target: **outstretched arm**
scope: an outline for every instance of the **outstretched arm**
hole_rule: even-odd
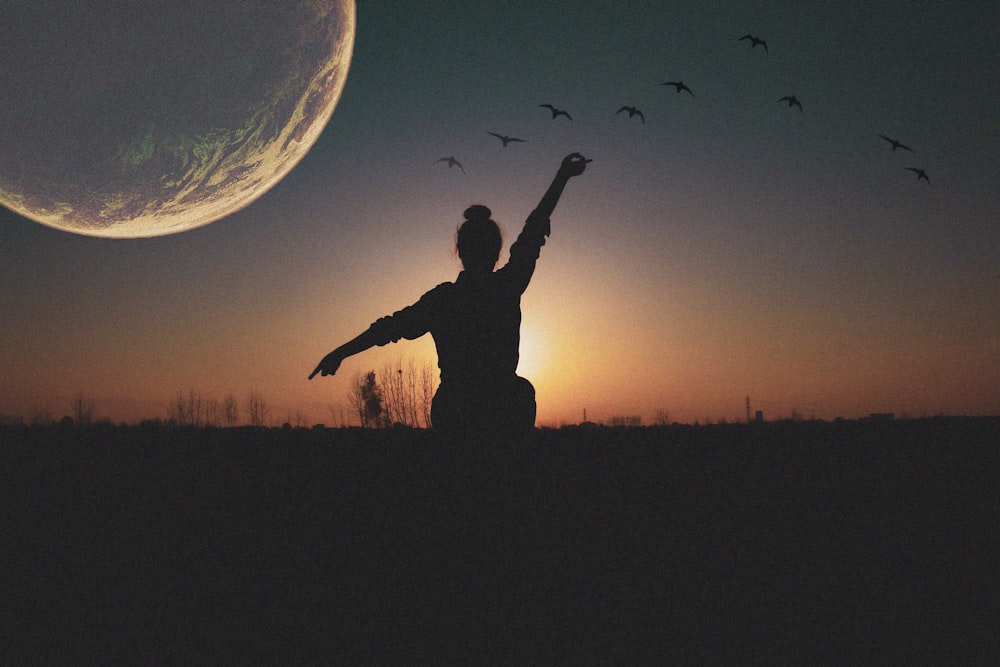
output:
[[[573,153],[564,158],[552,183],[531,215],[531,217],[539,217],[547,220],[553,212],[569,179],[583,173],[590,160],[585,158],[579,153]]]
[[[401,338],[414,339],[428,332],[427,319],[427,303],[434,300],[436,291],[432,289],[416,303],[392,314],[377,320],[366,330],[326,355],[309,376],[310,380],[320,372],[323,376],[335,374],[344,359],[375,346],[381,346],[397,341]]]
[[[374,346],[384,343],[372,328],[369,329],[332,351],[323,358],[309,376],[310,381],[318,373],[324,376],[335,374],[343,360],[350,356],[366,350]]]

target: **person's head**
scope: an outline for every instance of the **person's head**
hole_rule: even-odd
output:
[[[491,219],[491,210],[485,206],[476,204],[466,209],[464,213],[465,220],[458,230],[456,237],[456,247],[460,258],[465,269],[476,272],[488,272],[493,270],[498,260],[502,244],[502,237],[500,229],[496,222]]]

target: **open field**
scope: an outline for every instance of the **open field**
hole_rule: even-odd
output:
[[[154,427],[9,427],[1,430],[3,599],[15,622],[5,632],[21,661],[43,664],[90,662],[125,664],[223,663],[622,664],[654,660],[674,664],[997,664],[1000,650],[995,620],[998,616],[1000,429],[999,418],[935,418],[893,422],[800,423],[623,429],[577,427],[538,431],[529,442],[466,448],[439,443],[430,432],[405,430],[173,429]]]

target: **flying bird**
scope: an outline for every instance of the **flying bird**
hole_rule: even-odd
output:
[[[919,168],[911,167],[906,167],[905,169],[915,172],[917,176],[918,181],[922,179],[926,181],[930,184],[929,178],[924,170]]]
[[[622,106],[616,113],[616,115],[623,111],[627,111],[629,115],[629,119],[637,115],[638,115],[644,124],[645,122],[643,112],[632,106]]]
[[[499,134],[494,132],[486,132],[489,134],[501,140],[502,142],[502,146],[505,147],[512,142],[523,142],[527,141],[522,139]]]
[[[541,104],[538,106],[547,108],[551,110],[552,115],[552,119],[555,119],[557,116],[562,115],[566,116],[569,120],[573,120],[569,113],[564,110],[558,109],[554,106],[550,104]]]
[[[693,97],[694,97],[693,93],[690,88],[680,81],[669,81],[661,83],[661,85],[667,85],[675,87],[676,93],[680,93],[682,90],[687,92]]]
[[[454,166],[458,166],[463,173],[465,173],[463,167],[459,161],[453,157],[444,157],[439,159],[435,161],[435,163],[442,162],[446,162],[449,168]]]
[[[795,95],[789,95],[791,96],[786,96],[779,99],[778,102],[787,102],[789,107],[797,106],[802,113],[802,105]]]
[[[903,149],[907,151],[913,152],[913,149],[903,144],[896,140],[891,138],[884,135],[879,134],[878,136],[888,142],[892,145],[892,152],[899,148]]]
[[[737,40],[737,41],[750,40],[751,42],[751,48],[755,48],[756,46],[761,45],[764,47],[765,52],[768,52],[767,42],[751,34],[747,34]]]

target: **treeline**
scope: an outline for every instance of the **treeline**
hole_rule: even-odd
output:
[[[247,425],[260,427],[269,425],[272,408],[260,391],[251,388],[240,401],[233,393],[229,393],[220,400],[214,396],[204,396],[194,389],[178,393],[169,404],[167,422],[172,425],[196,427],[234,427],[240,425]]]
[[[328,410],[335,427],[360,426],[366,428],[385,428],[395,426],[415,428],[429,428],[431,403],[438,384],[437,372],[430,362],[399,358],[386,362],[380,369],[356,373],[351,379],[346,401],[328,404]],[[308,414],[300,409],[281,409],[272,404],[258,388],[252,388],[241,394],[232,391],[221,396],[191,388],[178,391],[167,401],[165,415],[147,417],[138,423],[194,428],[251,426],[256,427],[284,426],[305,427],[314,425],[317,416]],[[86,426],[114,423],[108,417],[98,417],[97,402],[80,390],[72,399],[64,412],[54,413],[40,407],[35,408],[27,415],[0,412],[0,426],[30,425],[34,426],[65,425]]]
[[[143,419],[139,423],[189,427],[221,427],[254,426],[261,427],[274,425],[272,406],[257,389],[252,388],[240,397],[231,392],[221,398],[192,389],[177,392],[167,404],[166,417],[154,417]],[[34,408],[26,418],[23,414],[11,414],[0,412],[0,426],[29,425],[33,426],[66,425],[85,427],[113,423],[111,419],[97,416],[97,402],[80,391],[72,400],[68,410],[61,418],[42,408]],[[289,421],[294,421],[294,426],[306,426],[305,414],[298,410],[294,417],[289,414]]]
[[[391,426],[405,426],[415,428],[429,428],[431,424],[430,415],[432,400],[437,387],[437,373],[428,361],[418,365],[411,357],[405,362],[400,358],[385,363],[378,372],[374,370],[354,373],[347,398],[352,411],[357,416],[359,425],[366,428],[383,428]]]

